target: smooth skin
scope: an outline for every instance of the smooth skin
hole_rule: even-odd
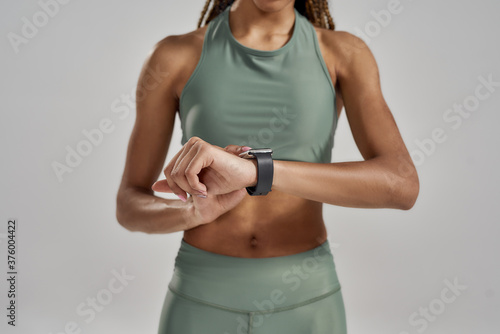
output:
[[[236,157],[243,148],[232,144],[222,149],[193,136],[168,164],[164,172],[166,179],[157,183],[154,188],[159,191],[172,191],[179,196],[198,195],[197,190],[208,190],[208,197],[188,196],[187,201],[166,199],[154,195],[152,187],[162,171],[171,141],[175,118],[182,90],[200,59],[206,26],[186,34],[169,36],[158,42],[145,62],[139,78],[137,100],[137,116],[129,143],[124,173],[117,197],[117,218],[120,224],[128,230],[149,233],[171,233],[184,230],[183,240],[196,247],[220,254],[242,257],[259,257],[282,256],[313,249],[328,238],[322,214],[323,203],[354,208],[389,208],[408,210],[414,206],[419,192],[418,175],[392,114],[382,94],[377,63],[367,45],[359,38],[347,32],[316,28],[321,51],[337,93],[337,111],[340,118],[343,106],[356,144],[365,161],[322,163],[276,160],[272,190],[267,196],[249,196],[244,187],[256,184],[256,161]],[[274,50],[284,45],[289,39],[293,30],[293,0],[236,0],[231,9],[230,20],[231,31],[241,44],[260,50]],[[153,75],[152,68],[162,75]]]

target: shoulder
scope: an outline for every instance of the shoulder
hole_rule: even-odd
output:
[[[154,62],[158,62],[176,68],[180,65],[188,63],[190,59],[194,57],[201,52],[204,37],[207,26],[202,27],[184,34],[174,35],[168,35],[154,45],[151,50],[149,56]]]
[[[363,52],[369,51],[368,45],[360,38],[353,34],[346,31],[341,31],[331,30],[319,27],[314,26],[319,40],[321,44],[322,43],[327,47],[329,51],[334,52],[341,57],[347,57],[354,53]]]
[[[355,35],[346,31],[336,31],[314,26],[317,34],[319,43],[335,64],[336,72],[338,73],[352,69],[353,66],[358,62],[353,60],[361,60],[368,61],[373,60],[373,56],[367,44],[362,39]]]
[[[144,63],[141,76],[151,76],[156,79],[161,76],[161,82],[163,87],[170,90],[177,98],[180,94],[181,86],[185,79],[192,71],[195,67],[201,55],[205,32],[208,26],[205,26],[187,33],[178,35],[169,35],[160,40],[152,47]],[[141,81],[147,81],[145,78]]]

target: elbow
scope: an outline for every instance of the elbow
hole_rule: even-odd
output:
[[[414,181],[412,182],[408,182],[410,183],[406,186],[404,200],[401,202],[400,207],[401,210],[409,210],[414,207],[415,204],[417,200],[419,192],[419,183],[418,181]]]
[[[128,214],[122,210],[121,210],[117,208],[116,213],[116,219],[120,226],[121,226],[130,232],[138,232],[143,231],[138,229],[136,223],[135,225],[131,219],[130,219]]]
[[[128,230],[131,231],[131,230],[128,224],[127,223],[125,215],[118,205],[117,204],[116,213],[117,214],[115,214],[117,222],[123,227]]]
[[[398,209],[407,211],[414,207],[418,197],[419,191],[419,180],[416,171],[409,176],[403,177],[399,176],[397,181],[391,183],[391,187],[390,191],[391,195],[391,207]]]
[[[127,230],[132,232],[134,231],[133,226],[130,222],[129,216],[130,216],[127,210],[126,211],[127,206],[125,202],[124,204],[125,198],[122,190],[119,190],[119,191],[116,198],[116,205],[115,216],[117,221],[121,226]]]
[[[121,208],[120,205],[117,204],[116,212],[115,214],[117,222],[124,228],[129,231],[132,231],[130,226],[126,218],[126,215]]]

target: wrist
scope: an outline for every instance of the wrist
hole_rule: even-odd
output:
[[[182,209],[183,225],[184,226],[183,230],[188,230],[193,228],[202,224],[200,217],[198,217],[196,209],[194,203],[192,199],[182,203],[184,204],[184,205]]]
[[[250,166],[249,170],[250,170],[249,174],[249,178],[247,182],[246,183],[246,187],[252,187],[257,185],[258,179],[258,169],[257,160],[255,159],[244,159],[249,162],[249,166]]]
[[[278,160],[273,160],[273,170],[274,168],[272,184],[271,189],[273,190],[277,188],[278,186],[278,175],[281,173],[282,161]]]

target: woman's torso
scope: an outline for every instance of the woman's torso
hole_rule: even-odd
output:
[[[288,255],[312,249],[326,240],[327,234],[322,213],[323,203],[309,200],[273,189],[267,196],[246,196],[235,208],[219,217],[214,222],[184,231],[183,237],[186,242],[196,247],[219,254],[242,257],[264,257]],[[196,90],[196,80],[193,84],[193,73],[202,72],[198,67],[208,26],[205,26],[189,34],[193,53],[198,57],[188,58],[184,61],[186,70],[178,77],[175,93],[181,103],[186,99],[186,83],[192,86],[190,90]],[[335,83],[333,56],[321,43],[321,34],[328,33],[326,30],[314,27],[324,62],[323,70],[327,69],[331,85]],[[207,141],[222,147],[229,144],[246,145],[257,148],[249,143],[235,142],[224,142],[224,137],[215,137],[210,135],[217,123],[213,123],[209,129],[199,127],[198,133],[192,132],[203,139],[205,134]],[[323,141],[331,145],[322,151],[310,149],[311,153],[308,157],[309,161],[328,162],[332,143],[325,137]],[[294,160],[293,152],[283,144],[283,149],[278,151],[277,160]],[[181,121],[184,115],[183,128],[183,143],[187,139],[186,122],[186,110],[182,115],[182,108],[189,104],[185,101],[183,105],[179,105]],[[331,114],[336,113],[342,109],[342,98],[338,93],[333,95],[336,105],[331,110]],[[321,78],[322,84],[321,90],[331,88],[325,78]],[[334,133],[338,114],[333,118],[327,118],[334,121],[332,129]],[[316,58],[317,63],[312,64],[319,70],[321,66],[320,59]],[[202,80],[203,74],[197,73],[195,79]],[[212,86],[211,94],[219,94]],[[208,50],[215,50],[215,41]],[[271,145],[261,145],[258,147],[274,147]],[[311,103],[310,109],[314,110],[315,105]],[[214,87],[219,83],[214,79]],[[205,54],[204,61],[210,58]],[[205,118],[204,123],[211,120]],[[304,146],[304,152],[309,148]],[[192,103],[193,93],[190,97]],[[224,130],[220,128],[218,133]],[[279,145],[278,141],[274,142]]]

